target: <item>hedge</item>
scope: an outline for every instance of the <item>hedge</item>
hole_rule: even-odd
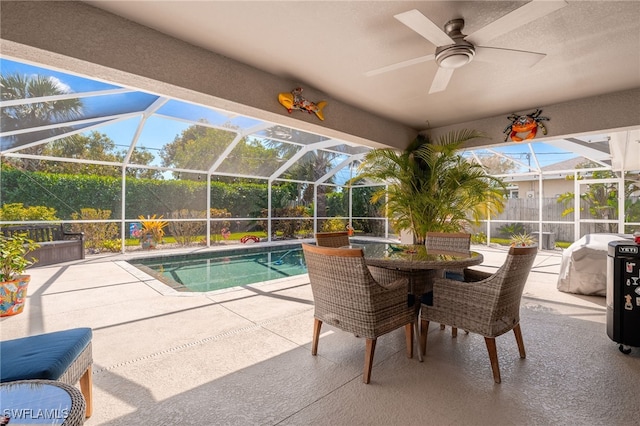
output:
[[[43,206],[54,208],[58,217],[64,220],[71,220],[73,213],[85,208],[112,211],[112,219],[122,218],[121,193],[121,178],[107,176],[58,174],[42,172],[29,172],[8,168],[3,168],[0,175],[0,201],[3,205],[10,203],[22,203],[26,206]],[[141,215],[145,216],[155,214],[169,217],[171,212],[185,209],[206,211],[206,182],[183,180],[162,180],[126,177],[126,219],[136,219]],[[235,217],[260,217],[261,211],[267,207],[267,184],[251,183],[226,183],[213,181],[211,185],[211,207],[221,209],[225,208]],[[287,189],[274,186],[272,191],[274,198],[280,198]],[[336,207],[342,203],[337,200],[333,200]]]

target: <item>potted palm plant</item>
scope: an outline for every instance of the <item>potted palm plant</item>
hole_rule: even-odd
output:
[[[373,195],[372,201],[385,200],[387,214],[397,232],[407,230],[413,233],[414,242],[423,244],[426,232],[461,232],[468,223],[476,223],[490,213],[502,212],[504,204],[504,185],[501,180],[490,175],[477,163],[471,162],[460,153],[464,142],[484,136],[480,133],[472,130],[462,130],[448,133],[435,141],[430,141],[426,136],[420,136],[401,152],[391,149],[376,149],[369,152],[359,167],[360,173],[356,179],[367,178],[388,183],[387,188],[382,188]]]
[[[510,242],[511,246],[518,247],[523,247],[532,246],[536,244],[535,239],[529,234],[525,232],[521,232],[523,233],[519,233],[511,235]]]
[[[39,247],[34,241],[27,238],[27,234],[14,234],[10,236],[6,236],[0,233],[0,317],[19,314],[23,311],[26,299],[27,289],[30,279],[30,275],[24,275],[26,268],[35,262],[35,259],[28,259],[27,254]]]
[[[155,214],[153,216],[146,218],[143,215],[139,216],[142,228],[139,236],[143,249],[147,249],[154,248],[163,241],[164,234],[164,228],[168,225],[168,221],[160,220],[164,217],[161,214],[158,218]]]

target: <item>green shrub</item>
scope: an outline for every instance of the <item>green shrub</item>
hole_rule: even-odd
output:
[[[170,213],[169,218],[172,219],[203,219],[202,221],[174,222],[169,222],[168,227],[170,235],[174,237],[176,242],[181,245],[187,245],[196,242],[205,232],[206,225],[205,221],[206,215],[206,211],[182,209]]]
[[[476,244],[486,244],[487,242],[487,238],[486,234],[482,232],[477,232],[479,233],[473,234],[471,236],[471,243]]]
[[[60,220],[56,216],[56,209],[44,206],[36,206],[24,207],[23,203],[9,203],[4,205],[0,209],[0,220],[5,221],[35,221],[39,220],[54,221]]]
[[[526,233],[525,226],[521,223],[510,223],[502,226],[497,229],[499,234],[503,237],[509,238],[515,234],[522,234]]]
[[[113,240],[106,240],[102,242],[102,248],[106,250],[106,251],[113,252],[115,253],[120,251],[121,247],[121,239],[115,239]]]
[[[93,223],[75,223],[71,225],[72,232],[83,232],[85,239],[85,248],[92,250],[98,251],[103,247],[104,241],[111,240],[118,236],[118,223],[101,223],[95,222]],[[79,213],[76,212],[72,213],[72,219],[77,220],[105,220],[110,219],[112,211],[89,208],[82,208]]]
[[[23,203],[27,205],[44,205],[54,209],[59,218],[67,221],[75,211],[74,206],[83,206],[100,210],[110,210],[116,218],[122,217],[121,197],[122,179],[109,176],[63,174],[59,173],[33,172],[7,168],[1,165],[2,169],[2,178],[0,182],[0,191],[4,203]],[[169,212],[185,209],[190,210],[206,210],[206,182],[183,180],[161,180],[126,177],[126,218],[133,218],[143,215],[152,214],[168,216]],[[268,187],[266,183],[235,182],[231,183],[213,181],[211,185],[212,208],[226,208],[235,217],[257,217],[262,209],[267,206]],[[276,198],[286,192],[286,187],[274,185],[272,189],[272,196]]]
[[[313,228],[313,219],[311,219],[308,209],[303,206],[298,206],[294,207],[289,207],[273,209],[272,222],[272,228],[271,230],[273,235],[280,236],[287,238],[293,238],[297,234],[308,235],[308,230]],[[266,221],[258,221],[257,224],[263,229],[267,229]],[[264,209],[261,213],[262,217],[267,217],[268,210]],[[301,218],[299,219],[288,219],[276,220],[281,217],[284,218]]]
[[[222,237],[222,231],[225,229],[225,235],[231,235],[229,229],[230,225],[230,221],[226,220],[221,221],[211,221],[210,231],[212,238],[214,242],[218,242]],[[233,215],[226,209],[222,209],[210,208],[210,214],[211,218],[229,218]],[[228,234],[226,232],[229,232]]]
[[[329,220],[325,220],[322,226],[322,231],[325,232],[332,232],[345,231],[346,229],[346,224],[344,220],[340,219],[327,219]]]

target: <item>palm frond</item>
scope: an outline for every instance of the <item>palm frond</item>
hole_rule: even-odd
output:
[[[487,175],[485,170],[478,164],[467,161],[459,152],[463,144],[472,139],[484,137],[482,133],[472,130],[458,130],[442,136],[433,144],[425,137],[420,137],[411,143],[406,150],[401,152],[391,149],[377,149],[369,152],[360,166],[357,178],[366,178],[386,182],[388,190],[381,189],[374,194],[373,202],[383,201],[393,225],[396,229],[411,229],[416,237],[421,240],[427,231],[460,231],[468,222],[476,222],[490,214],[501,211],[504,204],[502,196],[504,185],[500,179]]]

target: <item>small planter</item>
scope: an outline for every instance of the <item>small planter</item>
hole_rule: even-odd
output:
[[[155,213],[153,216],[145,218],[143,215],[139,216],[140,221],[142,228],[139,235],[141,239],[141,247],[146,250],[156,248],[157,244],[161,243],[164,235],[164,229],[169,223],[161,220],[163,216],[156,217]]]
[[[157,246],[154,240],[152,235],[148,234],[149,235],[145,235],[141,240],[141,243],[142,249],[146,250],[153,249]]]
[[[22,312],[26,301],[27,289],[30,279],[30,275],[22,275],[17,277],[17,279],[0,283],[0,317],[10,316],[18,314]]]

